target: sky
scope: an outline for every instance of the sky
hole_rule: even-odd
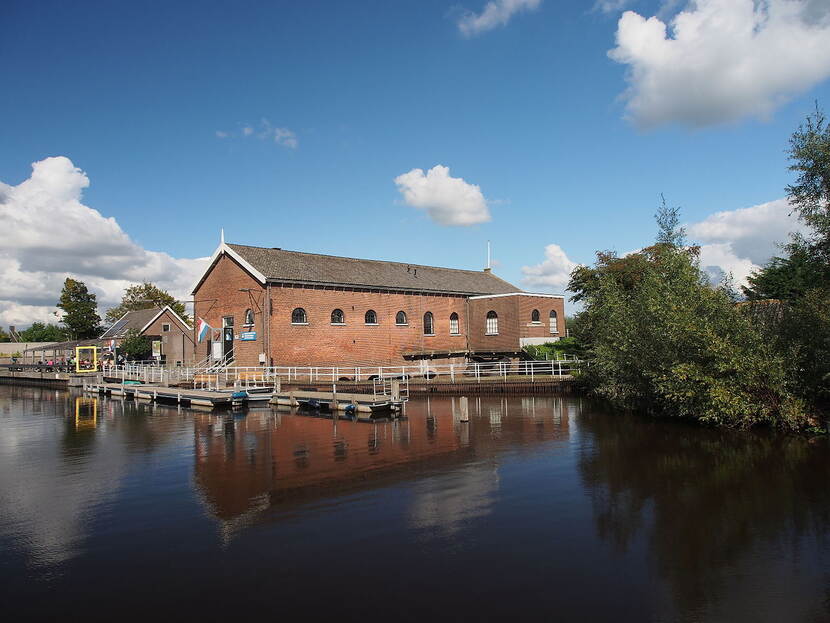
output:
[[[103,311],[117,303],[126,285],[151,280],[185,301],[224,229],[227,242],[311,252],[470,269],[484,269],[490,240],[495,274],[529,291],[564,293],[571,268],[593,262],[598,249],[627,253],[653,242],[660,195],[680,210],[691,241],[702,245],[701,266],[714,277],[730,272],[739,283],[776,253],[799,223],[790,214],[785,188],[793,180],[786,154],[789,136],[815,107],[830,102],[830,0],[458,0],[251,2],[6,2],[0,4],[0,281],[0,326],[54,320],[55,304],[65,277],[81,278],[97,295]]]

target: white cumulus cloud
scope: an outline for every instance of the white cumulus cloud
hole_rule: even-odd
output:
[[[779,245],[787,241],[791,232],[805,233],[806,229],[796,216],[791,214],[792,208],[785,198],[749,207],[716,213],[699,222],[686,226],[690,240],[701,243],[700,260],[701,266],[715,282],[723,274],[732,273],[737,284],[746,284],[746,278],[774,256],[783,253]]]
[[[491,217],[487,201],[478,185],[467,183],[464,179],[451,177],[449,168],[441,165],[437,165],[425,173],[422,169],[417,168],[396,177],[394,181],[404,198],[405,203],[413,207],[425,210],[432,220],[442,225],[465,226],[489,221]]]
[[[97,296],[102,311],[118,303],[125,287],[144,281],[151,281],[180,299],[189,299],[188,288],[206,266],[207,258],[177,259],[166,253],[146,250],[130,239],[113,218],[108,218],[81,202],[83,190],[89,186],[89,178],[67,158],[62,156],[48,158],[32,164],[32,176],[15,186],[0,182],[0,220],[4,225],[3,245],[0,249],[0,325],[27,325],[34,321],[55,321],[54,311],[65,277],[82,279]]]
[[[564,250],[558,244],[549,244],[544,249],[545,260],[535,265],[522,267],[523,278],[522,283],[529,287],[562,292],[566,289],[572,271],[579,265],[569,259]]]
[[[458,21],[458,28],[464,36],[471,37],[494,29],[500,26],[505,26],[517,12],[535,10],[540,6],[542,0],[490,0],[480,13],[465,11]]]
[[[618,23],[615,48],[608,52],[611,59],[628,66],[628,89],[624,95],[628,117],[642,128],[675,122],[693,126],[705,126],[751,117],[767,120],[776,109],[791,98],[830,77],[830,3],[826,0],[690,0],[685,10],[678,13],[667,24],[657,17],[646,18],[632,11],[624,12]]]

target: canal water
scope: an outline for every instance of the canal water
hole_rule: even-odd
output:
[[[570,397],[468,398],[469,423],[460,422],[465,407],[460,398],[444,397],[410,402],[404,421],[370,423],[339,421],[260,409],[235,416],[101,398],[48,389],[0,386],[0,592],[5,620],[218,620],[273,619],[350,621],[509,620],[572,621],[830,621],[830,451],[827,440],[707,430],[688,425],[611,414],[582,399]]]

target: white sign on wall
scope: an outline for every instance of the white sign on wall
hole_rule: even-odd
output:
[[[215,360],[221,360],[223,356],[222,349],[222,342],[212,342],[212,358]]]

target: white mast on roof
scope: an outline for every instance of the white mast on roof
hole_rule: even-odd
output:
[[[225,241],[224,236],[224,230],[222,227],[220,230],[220,244],[224,245]]]
[[[487,269],[490,270],[491,268],[491,244],[489,240],[487,242]]]

